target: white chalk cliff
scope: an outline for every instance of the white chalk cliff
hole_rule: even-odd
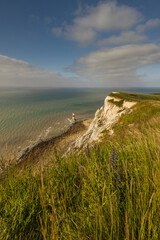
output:
[[[135,102],[130,102],[125,100],[123,101],[122,99],[110,96],[107,96],[102,107],[96,111],[95,116],[88,129],[84,134],[80,136],[72,143],[72,147],[69,149],[78,149],[94,142],[97,142],[102,135],[103,135],[103,131],[107,129],[109,132],[109,134],[113,134],[113,132],[112,127],[122,114],[131,113],[131,108],[137,103]],[[121,101],[121,104],[117,104],[117,103]]]

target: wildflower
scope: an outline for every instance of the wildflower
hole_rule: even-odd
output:
[[[117,165],[118,155],[116,150],[115,149],[114,145],[113,144],[111,152],[110,163],[111,169],[112,171],[116,169]]]
[[[98,154],[100,154],[100,148],[98,144]]]
[[[121,171],[120,173],[120,168],[118,166],[117,171],[116,184],[119,188],[120,186],[120,177]]]
[[[6,183],[6,177],[3,171],[1,174],[2,185],[5,189]]]
[[[90,157],[90,153],[89,144],[87,144],[86,151],[87,156]]]
[[[117,151],[114,146],[114,144],[112,147],[110,161],[111,170],[113,173],[115,181],[116,181],[116,184],[119,188],[120,186],[120,176],[121,174],[120,169],[118,165],[118,155]]]

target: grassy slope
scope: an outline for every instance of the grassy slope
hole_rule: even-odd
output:
[[[74,155],[67,158],[60,158],[55,150],[53,153],[53,164],[47,168],[42,170],[40,175],[34,176],[31,171],[18,175],[8,170],[8,174],[4,175],[0,185],[0,239],[99,239],[125,239],[140,240],[153,239],[158,240],[160,235],[159,225],[160,227],[160,151],[160,96],[156,95],[149,95],[120,93],[115,95],[124,99],[137,101],[139,103],[133,107],[132,113],[123,115],[114,126],[114,133],[111,137],[106,133],[101,144],[94,146],[94,148],[88,148],[80,155]]]
[[[119,92],[115,93],[111,93],[110,96],[116,97],[127,100],[128,101],[134,101],[138,102],[150,100],[153,101],[160,101],[160,94],[144,94],[130,93]]]

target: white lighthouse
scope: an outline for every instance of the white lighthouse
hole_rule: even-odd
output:
[[[72,122],[75,123],[76,121],[75,117],[75,113],[73,111],[72,116]]]

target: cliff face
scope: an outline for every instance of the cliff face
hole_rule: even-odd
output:
[[[123,100],[122,99],[109,96],[107,96],[102,107],[96,111],[95,116],[88,129],[87,132],[82,135],[76,139],[72,146],[75,149],[83,147],[90,143],[97,142],[102,135],[103,135],[103,131],[107,129],[109,132],[109,134],[113,134],[112,126],[119,118],[122,114],[128,113],[128,114],[132,111],[131,108],[133,106],[137,103],[135,102],[131,102]]]

